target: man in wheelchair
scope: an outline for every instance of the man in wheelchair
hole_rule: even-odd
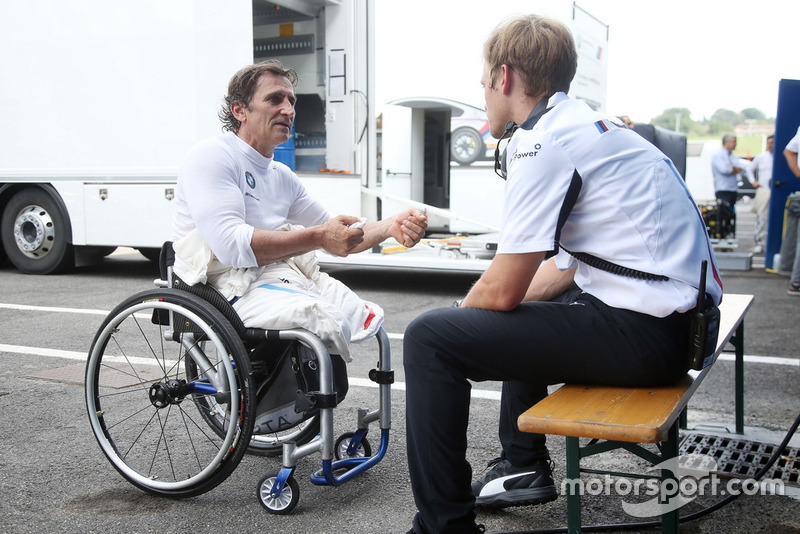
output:
[[[386,453],[390,424],[390,386],[393,380],[388,343],[379,306],[363,301],[341,283],[320,272],[314,252],[319,248],[340,256],[362,251],[390,237],[409,247],[417,244],[427,228],[426,215],[411,209],[384,220],[363,225],[357,216],[332,216],[308,195],[297,176],[286,166],[273,160],[274,148],[288,139],[294,119],[296,73],[273,60],[244,68],[233,77],[220,115],[226,132],[193,147],[179,171],[172,242],[165,242],[161,257],[162,276],[155,288],[130,296],[107,315],[93,340],[86,366],[86,406],[92,430],[104,454],[122,476],[141,490],[168,497],[190,497],[209,491],[227,479],[246,453],[282,456],[282,469],[265,474],[256,489],[261,504],[271,513],[288,514],[296,504],[300,493],[293,474],[299,459],[319,452],[323,468],[311,475],[312,483],[337,486],[376,464]],[[379,367],[370,371],[370,378],[379,385],[379,409],[358,408],[357,430],[334,438],[333,410],[346,394],[349,344],[376,335]],[[381,443],[374,456],[365,438],[371,422],[380,424]]]
[[[282,329],[300,326],[318,334],[331,353],[349,357],[348,343],[370,337],[381,325],[382,313],[377,306],[361,301],[345,286],[319,271],[314,251],[320,249],[339,257],[366,250],[391,237],[408,248],[416,245],[426,232],[427,216],[414,208],[380,221],[366,222],[353,215],[332,216],[320,203],[311,198],[294,172],[273,158],[275,148],[290,138],[295,115],[297,73],[274,59],[244,67],[231,78],[220,114],[224,133],[198,143],[188,153],[179,171],[173,225],[175,273],[190,285],[200,282],[214,286],[232,303],[246,327]]]

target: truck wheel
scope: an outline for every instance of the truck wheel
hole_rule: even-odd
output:
[[[26,274],[53,274],[69,270],[74,267],[74,250],[70,240],[70,230],[67,216],[59,204],[45,191],[35,188],[27,188],[16,193],[5,207],[0,224],[0,234],[5,252],[8,258],[17,269]]]
[[[470,165],[478,159],[482,155],[485,150],[483,142],[479,133],[474,129],[465,127],[457,129],[451,136],[451,158],[459,164],[463,166]]]

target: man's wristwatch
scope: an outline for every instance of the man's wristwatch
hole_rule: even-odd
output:
[[[463,301],[463,299],[456,299],[458,300],[454,300],[451,306],[455,308],[460,308]]]

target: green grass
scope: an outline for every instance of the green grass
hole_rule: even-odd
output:
[[[734,153],[740,157],[746,157],[750,159],[763,152],[764,142],[764,136],[743,136],[737,138],[737,147]]]

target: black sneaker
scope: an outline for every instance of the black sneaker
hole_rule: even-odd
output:
[[[800,296],[800,288],[797,284],[791,283],[787,292],[788,294],[794,296]]]
[[[472,483],[472,491],[476,498],[476,506],[503,508],[515,506],[539,504],[555,500],[558,496],[552,476],[552,468],[549,461],[541,460],[529,466],[521,467],[514,466],[507,460],[498,458],[487,465],[491,468],[479,479]]]

